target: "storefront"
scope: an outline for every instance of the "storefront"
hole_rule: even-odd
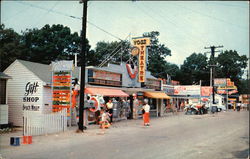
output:
[[[9,107],[9,112],[8,116],[9,118],[9,122],[13,123],[14,126],[23,126],[23,110],[27,110],[32,111],[36,114],[46,114],[52,112],[52,73],[52,65],[49,65],[32,62],[21,60],[16,60],[3,72],[5,73],[12,77],[12,78],[8,80],[7,85],[7,94],[8,98],[7,100]],[[79,68],[75,68],[73,72],[72,78],[79,76],[78,72]],[[33,121],[38,123],[41,121]]]
[[[144,92],[144,96],[149,99],[150,111],[150,116],[157,116],[155,117],[163,116],[164,112],[164,106],[165,108],[164,99],[166,100],[170,100],[172,98],[170,97],[164,92],[152,91],[147,91],[149,92]]]
[[[1,72],[0,73],[0,129],[3,126],[8,124],[9,123],[8,120],[8,110],[9,108],[7,100],[8,99],[7,94],[7,83],[10,78],[11,80],[11,77]]]

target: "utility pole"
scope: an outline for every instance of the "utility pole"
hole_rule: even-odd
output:
[[[213,104],[215,104],[215,93],[214,80],[215,68],[214,67],[216,66],[214,56],[215,56],[215,52],[221,52],[219,51],[215,51],[216,48],[221,48],[224,46],[212,46],[208,47],[205,47],[205,49],[211,49],[211,61],[212,59],[210,67],[211,65],[212,68],[212,97],[213,101],[212,99]]]
[[[80,61],[81,69],[81,73],[80,90],[80,98],[79,115],[79,121],[78,128],[79,126],[79,131],[83,132],[84,127],[83,123],[84,119],[83,111],[84,113],[84,101],[85,93],[84,95],[85,85],[85,64],[86,58],[85,60],[86,46],[86,31],[87,13],[87,1],[89,0],[81,0],[80,3],[83,3],[83,12],[82,23],[81,40],[81,63]]]

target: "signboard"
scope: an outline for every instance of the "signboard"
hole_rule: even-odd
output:
[[[201,89],[201,96],[210,96],[212,93],[212,87],[206,86],[202,86]]]
[[[168,95],[174,95],[174,86],[170,85],[163,85],[163,91]]]
[[[52,70],[55,71],[68,71],[73,69],[73,60],[69,61],[63,60],[62,61],[54,62],[52,62]]]
[[[153,89],[160,90],[161,88],[161,80],[151,79],[147,79],[147,81],[145,83],[145,87],[149,89]]]
[[[39,86],[38,82],[35,81],[35,82],[32,81],[31,83],[30,81],[26,83],[24,91],[25,92],[23,98],[23,110],[39,111],[40,109],[40,105],[38,104],[40,101],[38,90],[40,86]]]
[[[53,89],[53,96],[52,100],[53,102],[52,106],[53,112],[57,112],[63,110],[61,109],[67,108],[67,113],[69,117],[70,115],[71,97],[71,72],[69,71],[56,71],[58,72],[53,72],[53,79],[52,83]]]
[[[73,64],[73,60],[69,61],[63,60],[64,61],[52,62],[52,70],[53,74],[52,81],[52,110],[53,112],[57,112],[62,110],[66,108],[67,110],[67,116],[71,116],[71,100],[72,80],[72,74]]]
[[[93,78],[108,80],[115,81],[120,81],[121,79],[121,74],[114,73],[110,72],[97,70],[93,70]]]
[[[117,86],[121,86],[122,84],[122,75],[117,73],[110,72],[101,70],[89,69],[88,70],[88,83],[92,84],[101,85]]]
[[[195,96],[200,95],[200,93],[201,87],[198,85],[189,85],[185,86],[174,86],[174,95],[184,95],[189,96],[187,95],[191,96]]]
[[[146,62],[147,52],[146,47],[150,45],[150,38],[134,38],[132,39],[133,43],[132,41],[133,46],[137,47],[139,50],[139,55],[138,59],[139,71],[138,81],[141,82],[145,82],[146,74]]]
[[[214,86],[220,86],[225,87],[227,84],[227,79],[225,78],[215,78],[214,81]]]
[[[231,89],[236,89],[237,91],[237,87],[235,86],[225,86],[223,87],[221,86],[216,89],[220,90],[224,90]]]

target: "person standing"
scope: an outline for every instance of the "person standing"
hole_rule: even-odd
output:
[[[139,104],[139,100],[137,98],[136,94],[133,94],[133,119],[138,119],[138,112]]]
[[[150,112],[149,114],[150,110],[150,106],[148,104],[148,99],[145,99],[144,101],[145,105],[143,107],[143,112],[144,112],[143,116],[144,126],[149,126],[150,124]]]
[[[107,102],[109,103],[106,103],[108,113],[110,114],[110,124],[112,124],[113,120],[113,104],[111,100],[111,99]]]

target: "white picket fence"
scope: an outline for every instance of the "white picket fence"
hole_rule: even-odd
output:
[[[43,114],[39,112],[30,111],[28,110],[24,110],[24,125],[23,130],[24,132],[24,136],[28,136],[43,135],[47,134],[60,132],[68,130],[67,129],[67,111],[68,110],[64,109],[62,111],[54,113],[47,114]]]

